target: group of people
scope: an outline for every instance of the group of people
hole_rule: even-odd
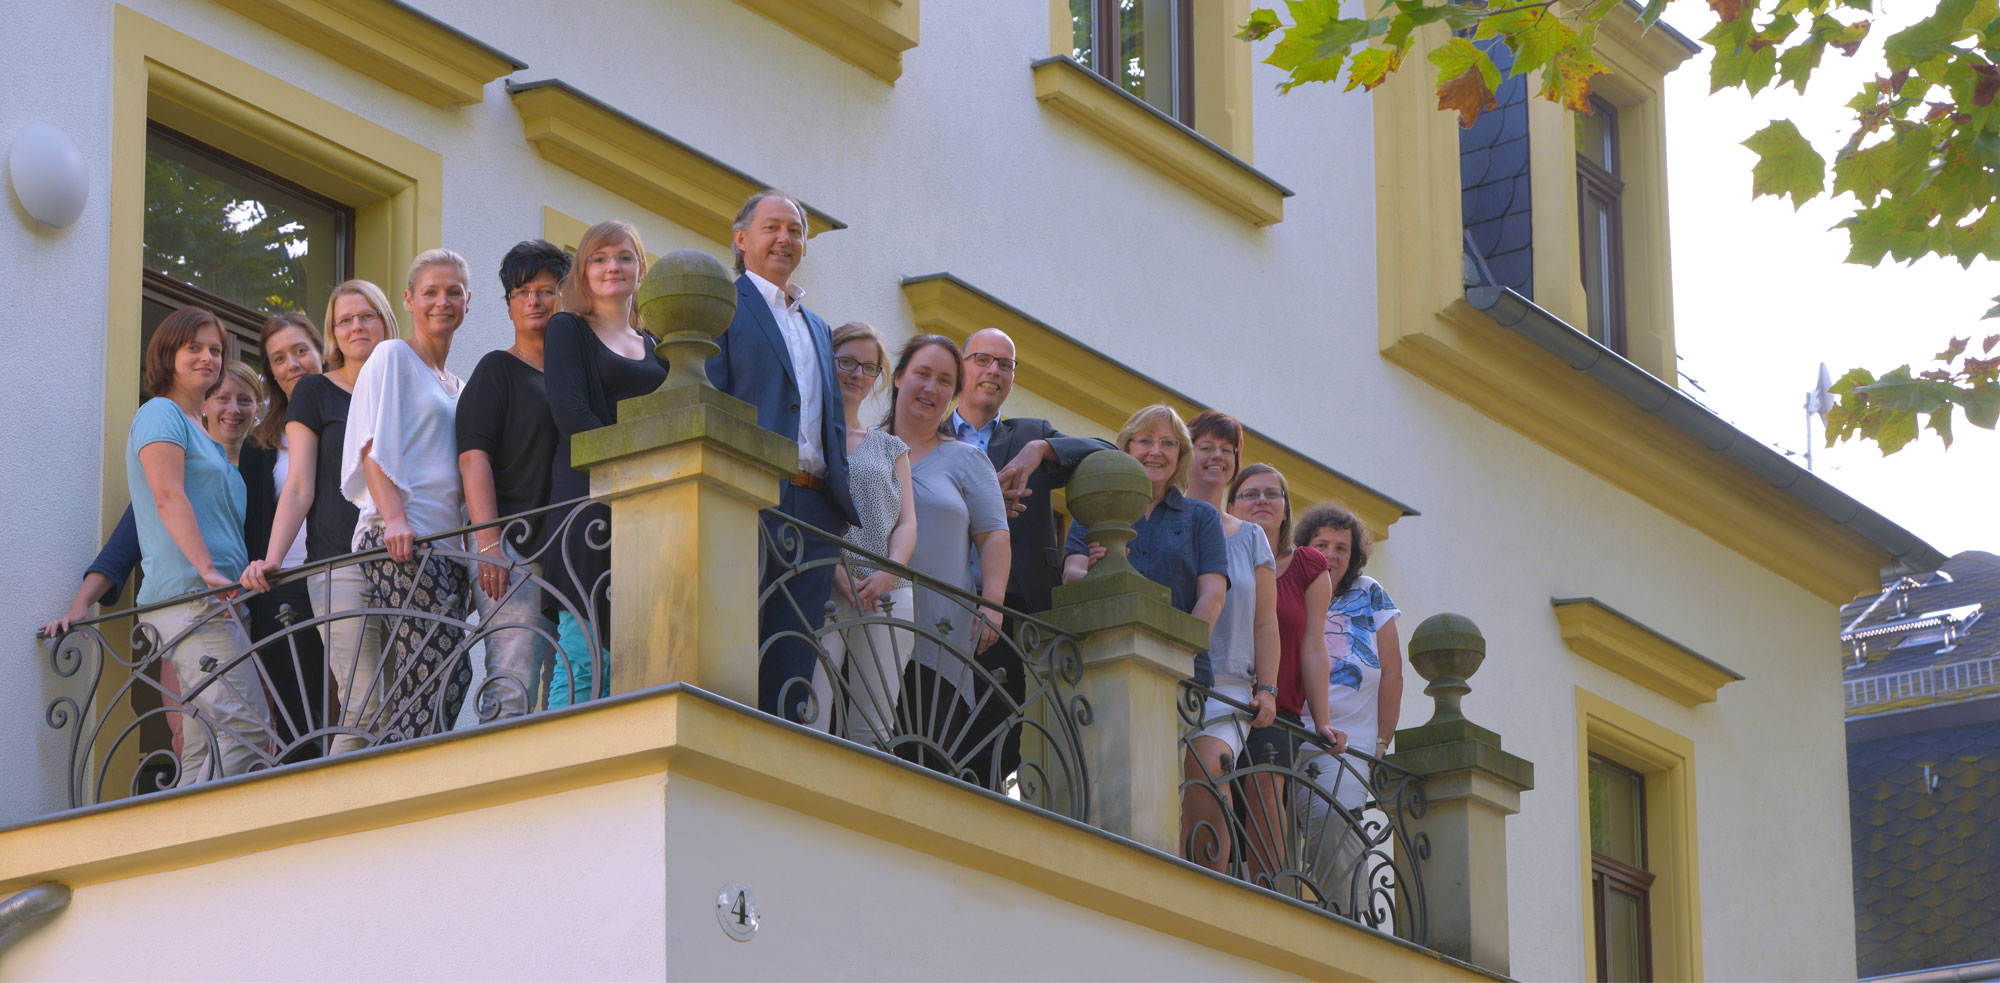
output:
[[[204,726],[183,725],[180,783],[239,773],[287,747],[293,759],[323,750],[290,735],[328,733],[327,754],[449,729],[468,693],[474,669],[462,651],[468,606],[476,608],[485,655],[482,716],[513,716],[603,695],[619,665],[609,637],[610,569],[603,505],[568,516],[547,508],[588,496],[588,474],[571,466],[570,438],[617,422],[620,402],[658,389],[669,370],[634,303],[647,255],[634,227],[614,220],[587,229],[573,255],[540,239],[516,244],[499,264],[513,344],[485,355],[463,381],[445,364],[474,292],[466,260],[447,249],[428,250],[411,263],[399,314],[376,284],[352,279],[334,289],[320,334],[301,312],[270,317],[259,336],[268,379],[228,357],[228,334],[212,312],[185,306],[159,324],[145,350],[146,393],[126,443],[131,509],[50,634],[116,597],[136,558],[145,573],[138,596],[179,684],[167,686]],[[1061,540],[1051,497],[1090,453],[1124,451],[1144,466],[1153,494],[1128,550],[1131,563],[1212,630],[1194,678],[1216,695],[1186,756],[1189,777],[1222,774],[1229,759],[1324,768],[1349,745],[1379,754],[1394,731],[1402,681],[1393,602],[1363,571],[1370,542],[1360,521],[1335,504],[1294,511],[1284,476],[1267,464],[1241,464],[1242,426],[1214,410],[1186,421],[1164,404],[1138,410],[1112,441],[1064,435],[1046,420],[1002,416],[1020,364],[1012,339],[996,328],[955,341],[920,333],[894,351],[869,324],[830,325],[805,305],[794,276],[806,254],[808,213],[786,193],[765,190],[744,202],[733,228],[739,302],[706,372],[715,386],[754,405],[760,425],[797,442],[799,471],[783,481],[767,538],[802,543],[795,558],[763,558],[764,587],[783,577],[787,602],[762,606],[758,704],[763,711],[861,741],[886,741],[899,692],[913,686],[960,695],[997,681],[1011,699],[945,700],[993,747],[964,776],[995,789],[1020,765],[1019,735],[1007,718],[1028,678],[998,607],[1031,616],[1049,610],[1056,585],[1083,577],[1104,552],[1078,523]],[[1275,787],[1250,782],[1185,802],[1188,827],[1225,831],[1222,809],[1284,810]],[[1221,867],[1232,849],[1224,832],[1188,854]],[[469,524],[475,531],[457,553],[423,546]],[[862,419],[864,405],[886,383],[890,406],[879,422]],[[779,534],[794,521],[845,539]],[[226,598],[228,587],[251,588],[246,617]],[[1282,717],[1318,740],[1302,745],[1274,723]],[[881,556],[923,577],[915,584],[868,557]],[[310,617],[318,630],[285,629]]]

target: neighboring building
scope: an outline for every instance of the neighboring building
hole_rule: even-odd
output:
[[[124,446],[147,328],[175,303],[210,302],[240,328],[274,305],[321,315],[329,288],[350,276],[396,287],[419,250],[450,245],[474,265],[473,313],[451,354],[461,375],[507,336],[493,270],[510,244],[538,235],[569,246],[591,221],[630,218],[655,254],[692,246],[727,258],[727,225],[745,194],[768,183],[794,191],[813,209],[806,302],[834,322],[865,320],[895,336],[1006,327],[1024,363],[1009,412],[1104,436],[1145,403],[1221,407],[1252,429],[1243,459],[1277,463],[1300,502],[1343,499],[1382,541],[1369,568],[1416,623],[1446,610],[1477,621],[1490,647],[1464,711],[1537,769],[1503,835],[1507,888],[1476,884],[1489,915],[1506,912],[1498,965],[1519,978],[1838,979],[1856,975],[1836,688],[1824,625],[1857,590],[1943,562],[1934,549],[1721,421],[1675,390],[1662,82],[1695,46],[1621,7],[1597,31],[1599,114],[1582,121],[1513,85],[1481,142],[1437,110],[1430,68],[1417,58],[1373,96],[1314,85],[1280,98],[1262,46],[1232,40],[1248,0],[965,2],[961,0],[683,0],[586,5],[460,0],[109,0],[11,6],[0,137],[47,119],[80,147],[91,194],[80,222],[51,230],[16,209],[0,223],[0,263],[12,285],[0,380],[12,424],[0,439],[0,507],[17,561],[0,568],[14,638],[0,665],[0,897],[47,878],[76,887],[70,910],[6,943],[0,976],[991,976],[1391,977],[1472,972],[1106,836],[684,692],[629,699],[200,788],[69,811],[72,751],[50,708],[78,690],[28,631],[58,611],[125,502]],[[721,883],[756,889],[770,927],[746,946],[707,925]],[[255,199],[265,221],[174,238],[176,215]],[[1402,724],[1422,724],[1432,705],[1411,673]],[[1432,863],[1465,862],[1467,850],[1437,842]]]
[[[1862,596],[1842,609],[1859,976],[1897,980],[2000,980],[2000,617],[2000,557],[1982,551],[1957,553],[1934,575],[1895,579],[1879,593]]]

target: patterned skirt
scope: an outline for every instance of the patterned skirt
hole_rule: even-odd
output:
[[[459,560],[420,552],[412,562],[399,564],[386,559],[361,564],[380,606],[405,612],[385,616],[384,666],[394,666],[395,677],[385,694],[385,724],[376,743],[388,743],[450,730],[459,713],[473,676],[467,651],[462,646],[469,585],[469,572]],[[357,550],[365,551],[379,548],[385,543],[381,528],[365,530]]]

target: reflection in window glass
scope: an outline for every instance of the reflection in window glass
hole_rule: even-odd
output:
[[[1113,79],[1132,94],[1170,116],[1176,115],[1175,71],[1176,49],[1174,0],[1120,0],[1118,15],[1120,35],[1120,63]]]
[[[1071,56],[1081,64],[1087,67],[1093,66],[1093,50],[1092,39],[1095,29],[1095,16],[1096,0],[1069,0],[1069,4],[1072,26],[1072,39]]]
[[[344,275],[348,211],[265,177],[158,129],[149,131],[145,175],[144,263],[147,268],[258,312],[300,310],[312,313],[323,311],[331,290]]]
[[[1615,148],[1616,132],[1616,113],[1614,108],[1598,99],[1591,99],[1590,104],[1591,112],[1575,114],[1575,132],[1578,153],[1610,174],[1618,174]]]

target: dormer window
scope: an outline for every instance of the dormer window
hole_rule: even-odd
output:
[[[1591,337],[1622,355],[1626,352],[1622,200],[1624,185],[1621,175],[1617,110],[1602,98],[1590,98],[1590,114],[1578,114],[1575,121],[1578,178],[1579,256],[1586,306],[1586,330]]]

